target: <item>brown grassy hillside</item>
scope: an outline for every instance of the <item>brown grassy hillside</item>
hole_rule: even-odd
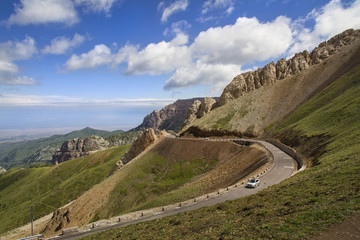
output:
[[[163,138],[148,152],[143,156],[132,161],[108,178],[88,191],[67,207],[56,213],[56,217],[47,225],[44,233],[48,236],[61,229],[85,224],[94,221],[141,209],[145,209],[186,200],[227,186],[238,181],[254,170],[268,162],[271,157],[267,152],[257,145],[243,146],[230,142],[219,142],[202,140],[188,139]],[[67,221],[63,221],[65,215]]]

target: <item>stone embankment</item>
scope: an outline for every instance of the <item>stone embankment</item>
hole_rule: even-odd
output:
[[[300,53],[295,54],[295,56],[288,60],[284,59],[280,59],[277,63],[271,62],[264,67],[256,70],[243,73],[235,77],[230,84],[226,86],[215,107],[223,106],[228,102],[241,96],[245,93],[249,92],[264,86],[273,84],[276,81],[284,79],[304,71],[313,65],[320,64],[330,56],[341,50],[343,46],[348,45],[360,38],[360,30],[349,29],[325,42],[322,43],[309,54],[306,50]]]

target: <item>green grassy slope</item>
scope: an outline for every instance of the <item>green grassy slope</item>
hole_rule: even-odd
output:
[[[0,233],[13,228],[26,224],[29,220],[30,205],[34,205],[34,215],[36,219],[51,212],[73,200],[86,191],[92,186],[98,183],[108,176],[116,161],[128,150],[129,146],[120,146],[122,147],[113,148],[98,152],[94,154],[65,162],[57,166],[50,167],[23,169],[12,169],[5,173],[0,175]]]
[[[360,65],[315,96],[289,116],[277,129],[273,136],[278,138],[285,143],[294,146],[305,157],[316,162],[313,167],[301,172],[277,185],[268,188],[255,195],[210,207],[157,220],[108,231],[90,236],[84,239],[150,239],[155,236],[159,239],[311,239],[332,224],[340,222],[350,215],[360,213]]]
[[[92,221],[118,215],[122,213],[129,212],[146,207],[153,207],[159,205],[158,198],[182,186],[193,178],[207,172],[215,167],[218,161],[217,159],[192,159],[176,161],[172,161],[156,153],[148,153],[137,161],[122,169],[118,172],[119,176],[115,188],[111,191],[106,203],[101,208],[97,210]],[[167,202],[172,201],[166,198]]]
[[[122,133],[125,131],[119,130],[112,132],[100,130],[89,128],[83,128],[85,129],[70,132],[70,133],[62,135],[54,135],[50,137],[27,141],[21,142],[8,143],[4,143],[0,144],[0,166],[8,169],[15,166],[22,167],[29,167],[29,164],[24,164],[24,161],[39,150],[48,146],[51,146],[53,149],[60,148],[62,143],[67,140],[77,138],[84,138],[91,135],[97,135],[103,137],[107,137]]]

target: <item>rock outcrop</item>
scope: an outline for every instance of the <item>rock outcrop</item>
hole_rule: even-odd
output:
[[[197,118],[201,118],[202,117],[211,111],[211,110],[213,106],[216,102],[216,100],[215,98],[207,97],[201,101],[201,104],[197,113]]]
[[[195,100],[188,110],[187,113],[187,117],[185,121],[184,120],[184,124],[183,128],[184,128],[192,123],[195,119],[203,117],[205,115],[210,112],[213,106],[218,98],[214,98],[206,97],[207,98],[203,98],[200,102],[199,100]]]
[[[5,169],[0,166],[0,174],[4,173],[5,171],[6,173],[6,169]]]
[[[187,117],[185,121],[184,122],[184,126],[186,126],[190,124],[196,119],[197,119],[197,114],[199,110],[201,103],[201,101],[197,100],[195,100],[188,110],[187,113]]]
[[[360,30],[349,29],[335,36],[326,42],[319,44],[310,54],[306,51],[295,54],[290,60],[280,59],[276,64],[272,62],[261,68],[254,71],[243,73],[235,77],[230,84],[226,86],[219,100],[216,104],[217,107],[224,105],[228,102],[241,96],[246,93],[267,85],[272,84],[276,81],[284,79],[288,77],[299,73],[307,69],[313,65],[319,64],[335,53],[345,45],[347,45],[353,42],[360,37]]]
[[[147,129],[136,139],[132,145],[131,149],[125,154],[117,164],[122,167],[122,164],[126,164],[141,153],[142,152],[154,142],[155,142],[156,138],[157,138],[153,129],[149,128],[150,129]]]
[[[70,140],[66,141],[62,144],[61,149],[55,152],[52,159],[52,163],[57,164],[76,158],[78,158],[82,156],[90,154],[92,152],[105,149],[109,147],[109,142],[103,138],[95,135],[84,138],[77,138]]]
[[[103,150],[110,147],[119,146],[133,143],[138,137],[143,132],[137,131],[119,134],[104,138],[94,135],[84,138],[77,138],[70,140],[64,142],[59,150],[58,149],[52,157],[52,163],[56,164],[86,155],[88,155],[94,151]]]
[[[145,117],[142,123],[137,127],[130,131],[142,131],[148,128],[152,128],[156,132],[163,130],[171,130],[177,132],[181,129],[187,116],[187,112],[189,108],[195,100],[202,100],[202,98],[195,98],[189,99],[178,100],[175,102],[166,106],[159,111],[157,109]]]

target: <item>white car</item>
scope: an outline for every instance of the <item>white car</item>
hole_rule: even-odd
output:
[[[254,178],[250,180],[247,182],[247,183],[246,187],[249,188],[254,188],[260,185],[260,181],[257,177],[256,179]]]

